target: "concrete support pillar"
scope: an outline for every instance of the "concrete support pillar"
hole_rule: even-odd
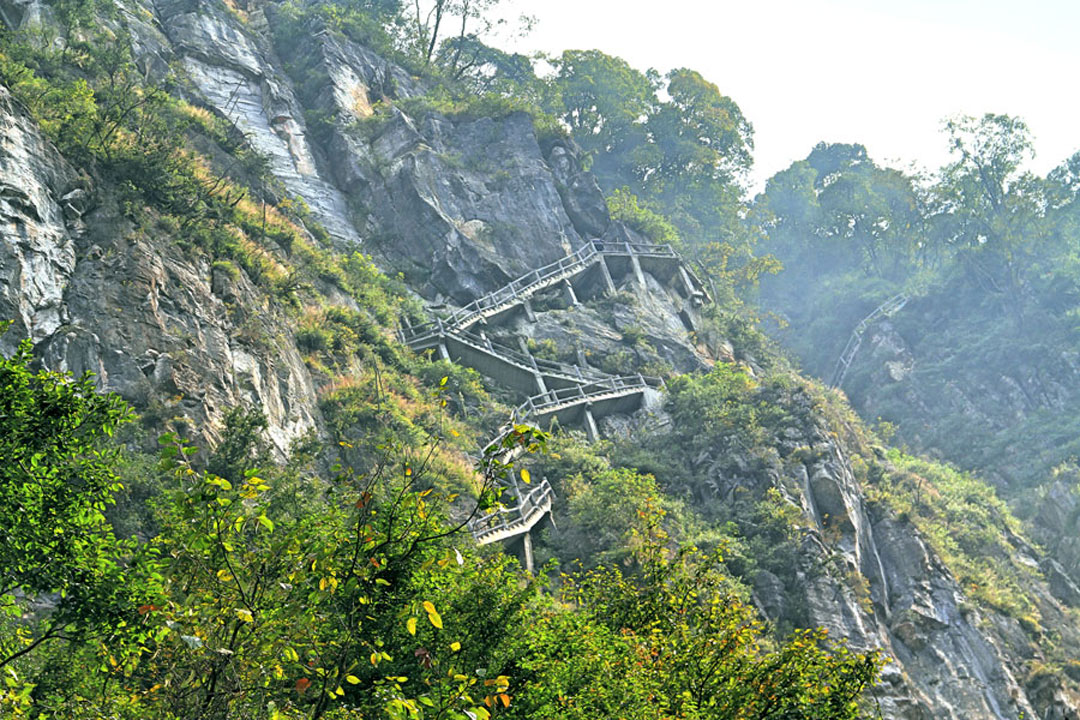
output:
[[[679,311],[679,316],[685,328],[689,332],[695,332],[698,330],[697,325],[694,319],[694,314],[691,310],[692,304],[689,300],[684,309]]]
[[[680,276],[685,293],[686,298],[692,298],[696,292],[696,290],[690,277],[684,266],[680,263],[678,267],[679,276]]]
[[[585,352],[581,345],[577,345],[576,350],[577,360],[577,364],[582,367],[589,367],[589,366]]]
[[[572,284],[569,280],[564,280],[564,291],[568,303],[573,307],[580,305],[579,301]]]
[[[530,355],[531,351],[529,347],[527,339],[521,335],[516,335],[520,350],[523,354]]]
[[[640,264],[639,258],[635,254],[631,254],[630,259],[635,279],[639,286],[643,290],[647,287],[643,271]]]
[[[531,364],[534,378],[539,394],[547,394],[548,389],[541,373],[540,372],[534,357],[530,353],[529,360]]]
[[[527,298],[523,300],[523,306],[526,317],[529,322],[534,323],[538,320],[537,319],[532,307],[530,299]]]
[[[597,425],[590,406],[587,406],[584,411],[584,416],[585,428],[588,439],[591,442],[597,442],[600,438],[600,436]]]
[[[548,391],[548,389],[542,375],[538,372],[533,374],[535,383],[537,388],[538,394],[546,394]]]
[[[606,294],[613,294],[617,291],[609,268],[607,264],[606,258],[602,258],[598,265],[601,273],[604,284]]]
[[[441,339],[438,345],[438,350],[440,359],[448,361],[451,361],[451,359],[445,340]]]
[[[531,532],[526,532],[522,539],[524,562],[526,570],[530,575],[534,573],[534,557],[531,536]]]

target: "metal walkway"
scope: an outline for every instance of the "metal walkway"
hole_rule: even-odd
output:
[[[859,323],[852,333],[837,363],[829,386],[837,389],[841,385],[861,345],[863,335],[870,326],[882,318],[889,317],[900,311],[906,305],[910,298],[906,293],[900,293],[879,306]]]

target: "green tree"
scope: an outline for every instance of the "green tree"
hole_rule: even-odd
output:
[[[1023,170],[1023,163],[1034,154],[1029,130],[1023,120],[1005,115],[987,114],[980,118],[966,117],[954,118],[946,123],[950,147],[957,159],[944,168],[935,194],[936,206],[932,221],[938,240],[951,248],[971,281],[990,297],[997,297],[1016,322],[1021,322],[1024,310],[1023,294],[1029,282],[1033,256],[1032,239],[1046,234],[1042,183],[1030,173]]]
[[[769,640],[753,608],[744,602],[718,556],[687,549],[671,556],[665,548],[666,537],[653,520],[645,522],[637,557],[639,571],[631,575],[609,566],[564,578],[560,598],[580,610],[571,617],[548,611],[525,630],[529,651],[521,662],[527,681],[510,709],[510,717],[572,719],[596,717],[737,719],[774,717],[836,720],[860,717],[858,701],[865,688],[875,680],[881,662],[876,654],[856,654],[829,642],[825,631],[799,631],[778,645]]]
[[[614,188],[626,185],[638,186],[635,167],[641,162],[641,154],[649,154],[649,140],[644,123],[658,105],[656,94],[658,77],[654,72],[642,73],[631,67],[626,61],[595,50],[568,50],[552,62],[558,72],[553,80],[559,97],[558,113],[571,129],[574,138],[589,155],[595,172],[604,187]]]
[[[105,443],[115,430],[133,417],[125,404],[115,395],[99,395],[89,375],[79,379],[47,371],[32,371],[31,343],[25,340],[11,358],[0,358],[0,524],[5,536],[0,548],[0,608],[7,619],[0,625],[0,669],[6,668],[50,641],[82,642],[92,637],[109,637],[126,624],[137,624],[136,608],[154,598],[153,591],[128,580],[125,573],[135,552],[134,543],[118,541],[104,515],[121,485],[113,469],[117,450]]]
[[[716,85],[708,81],[698,72],[683,68],[671,71],[666,77],[666,91],[670,98],[648,119],[649,130],[660,152],[656,166],[647,168],[643,173],[645,181],[654,180],[660,184],[679,183],[691,186],[713,181],[729,184],[743,180],[752,163],[753,129],[735,102],[721,93]]]

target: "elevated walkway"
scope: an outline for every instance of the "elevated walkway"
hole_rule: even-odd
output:
[[[551,511],[554,493],[546,479],[541,481],[535,489],[521,499],[517,505],[502,509],[494,513],[476,518],[469,523],[469,529],[480,546],[511,539],[530,531]]]
[[[620,377],[575,365],[544,360],[491,341],[482,331],[471,331],[472,327],[521,306],[531,315],[530,297],[548,288],[563,284],[572,301],[577,302],[574,281],[595,283],[597,272],[605,292],[615,292],[613,277],[632,276],[638,287],[647,288],[644,272],[677,287],[687,301],[697,306],[710,299],[702,284],[670,245],[594,241],[571,255],[533,271],[443,317],[419,325],[402,327],[400,339],[416,351],[436,349],[444,359],[470,366],[499,383],[529,397],[513,411],[510,423],[501,428],[482,453],[487,455],[505,439],[515,425],[526,424],[542,428],[558,425],[583,425],[591,441],[599,438],[596,418],[637,411],[648,396],[663,387],[663,380],[640,375]],[[554,494],[546,478],[513,507],[505,507],[471,521],[469,528],[480,545],[523,537],[527,568],[533,569],[530,532],[551,510]],[[495,459],[507,464],[524,453],[521,447],[503,450]]]
[[[893,315],[901,310],[906,305],[910,298],[907,294],[901,293],[891,298],[874,310],[861,321],[853,331],[837,363],[829,386],[837,389],[841,385],[860,348],[864,333],[872,325],[879,320]]]
[[[583,419],[580,414],[587,410],[595,416],[632,412],[640,407],[641,402],[648,390],[661,388],[664,382],[659,378],[649,378],[638,375],[619,377],[613,376],[572,387],[553,390],[530,398],[516,409],[514,414],[517,423],[530,423],[541,427],[557,420],[560,425],[575,423]]]
[[[598,436],[595,420],[612,414],[631,413],[640,408],[649,392],[658,392],[663,386],[663,379],[637,375],[620,377],[615,376],[569,388],[550,391],[533,396],[513,410],[511,421],[502,427],[483,450],[484,455],[500,443],[513,429],[515,425],[531,425],[542,429],[549,428],[554,421],[560,425],[583,424],[590,439],[595,440]],[[521,452],[516,448],[498,457],[499,461],[505,463],[515,459]]]
[[[400,335],[402,340],[414,349],[431,346],[431,339],[447,329],[464,330],[483,319],[489,319],[522,305],[537,293],[583,275],[586,271],[603,263],[604,276],[609,282],[613,274],[621,276],[632,272],[644,284],[643,271],[669,280],[677,278],[685,296],[704,302],[708,297],[704,286],[692,271],[686,267],[678,253],[668,244],[615,243],[594,241],[576,252],[513,280],[505,286],[466,305],[435,321],[403,328]]]
[[[484,335],[448,328],[439,321],[439,333],[426,336],[411,347],[417,350],[436,348],[446,352],[446,359],[471,367],[500,384],[513,389],[524,395],[530,395],[538,391],[543,392],[551,388],[568,388],[610,377],[604,373],[579,366],[541,359],[529,354],[493,342]]]

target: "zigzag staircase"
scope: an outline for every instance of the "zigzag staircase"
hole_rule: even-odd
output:
[[[632,274],[642,288],[646,287],[644,272],[673,280],[690,303],[697,307],[709,299],[703,285],[670,246],[624,242],[612,243],[596,241],[568,256],[529,273],[447,315],[422,325],[402,327],[399,337],[415,351],[436,350],[442,358],[470,366],[493,379],[529,397],[512,412],[511,421],[500,429],[485,451],[498,444],[517,425],[545,426],[557,419],[560,425],[583,424],[590,439],[597,439],[596,416],[636,411],[649,391],[662,387],[663,380],[639,375],[618,377],[591,368],[535,358],[526,348],[516,350],[491,341],[483,330],[472,331],[473,326],[484,324],[520,307],[532,318],[531,297],[562,282],[573,304],[578,300],[573,284],[595,268],[606,292],[615,292],[613,274]],[[475,519],[469,527],[478,544],[487,544],[525,536],[526,564],[531,569],[531,544],[528,533],[550,512],[555,493],[546,479],[541,479],[536,487],[524,495],[515,487],[518,504]]]
[[[836,389],[841,385],[861,345],[864,333],[873,324],[884,317],[890,317],[901,310],[910,299],[906,293],[900,293],[883,303],[862,320],[853,331],[837,363],[829,386]]]

